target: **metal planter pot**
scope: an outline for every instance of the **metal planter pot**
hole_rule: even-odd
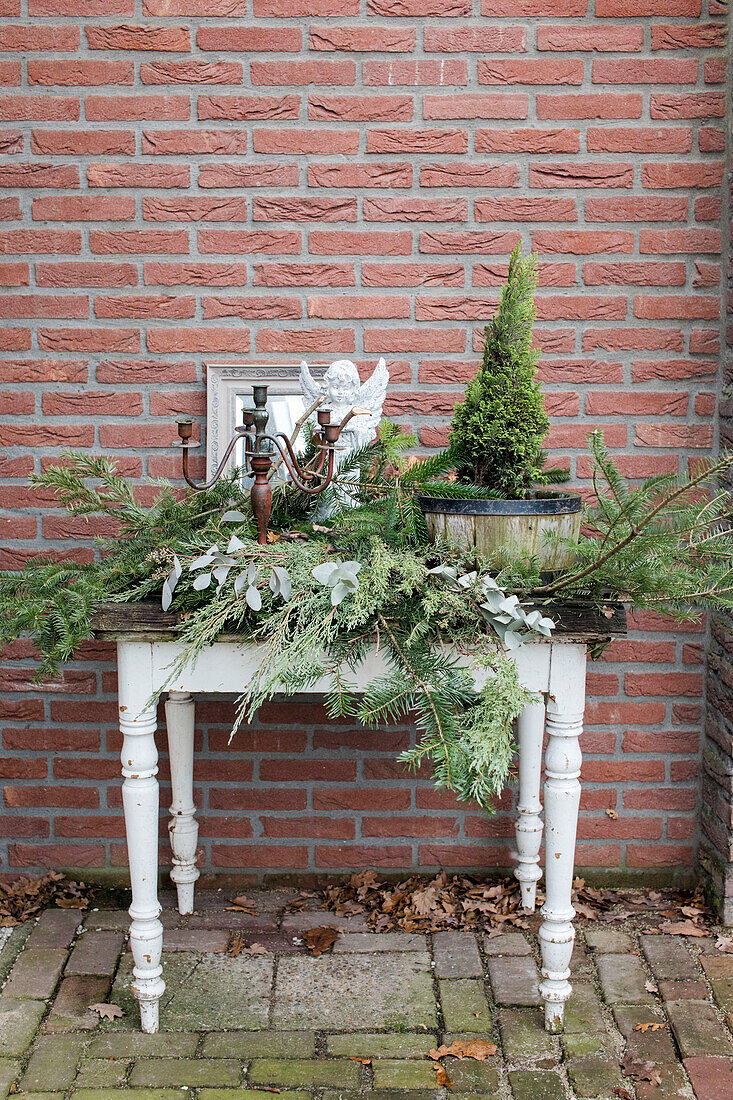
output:
[[[472,500],[418,496],[418,501],[424,514],[431,539],[442,537],[475,552],[479,556],[489,556],[500,548],[514,554],[525,552],[538,558],[542,571],[561,570],[572,564],[572,554],[565,547],[548,542],[544,536],[547,531],[575,540],[579,536],[582,516],[582,501],[579,495],[548,490],[535,492],[525,500],[496,499]]]

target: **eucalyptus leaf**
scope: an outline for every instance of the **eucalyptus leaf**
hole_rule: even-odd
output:
[[[234,585],[234,589],[237,596],[241,595],[242,590],[248,585],[247,578],[245,573],[241,573],[235,578]]]
[[[251,585],[246,588],[245,599],[250,608],[255,611],[261,610],[262,604],[261,594],[257,588]]]
[[[212,575],[217,582],[220,589],[226,580],[226,579],[231,567],[227,565],[223,566],[217,566],[212,571]]]
[[[287,570],[283,567],[273,565],[269,583],[274,595],[279,595],[286,603],[291,599],[292,591],[292,585],[290,576]]]
[[[162,609],[167,612],[171,604],[174,591],[182,573],[182,567],[176,554],[174,557],[173,567],[163,585],[161,601]]]
[[[342,581],[338,581],[331,590],[331,602],[334,607],[339,605],[343,600],[350,590],[350,588]]]
[[[238,550],[244,549],[245,545],[236,535],[232,535],[227,546],[227,553],[232,554]]]
[[[311,571],[312,576],[321,584],[326,585],[330,584],[332,575],[337,568],[339,563],[326,562],[314,567]]]
[[[194,579],[193,588],[198,591],[205,590],[211,584],[212,574],[210,573],[202,573]]]
[[[249,585],[253,585],[257,578],[257,570],[256,566],[254,562],[250,562],[247,569],[246,574],[247,581]]]
[[[241,511],[234,509],[225,512],[221,517],[222,522],[248,522],[247,516],[244,515]]]

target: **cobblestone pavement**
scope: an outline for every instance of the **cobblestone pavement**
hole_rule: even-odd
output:
[[[191,1100],[262,1100],[263,1091],[291,1100],[353,1100],[361,1093],[375,1100],[443,1100],[453,1094],[464,1100],[554,1100],[599,1097],[626,1100],[733,1100],[733,955],[715,951],[716,936],[693,938],[648,932],[655,920],[581,921],[573,963],[574,994],[568,1005],[566,1033],[556,1038],[543,1032],[537,992],[536,914],[526,930],[488,936],[466,932],[371,934],[359,918],[312,910],[286,911],[294,891],[250,892],[256,914],[225,911],[225,894],[199,894],[195,915],[179,919],[171,894],[164,897],[166,991],[159,1035],[141,1035],[129,988],[130,956],[126,949],[126,912],[49,910],[0,944],[0,1099],[16,1093],[29,1100],[76,1096],[82,1100],[113,1100],[128,1091],[136,1100],[175,1100],[184,1090]],[[452,1087],[437,1089],[435,1069],[425,1053],[438,1043],[468,1036],[490,1038],[499,1048],[487,1061],[442,1059]],[[341,930],[332,952],[315,958],[307,953],[300,934],[319,925]],[[105,1000],[122,1007],[124,1017],[100,1022],[87,1006]],[[233,930],[241,930],[245,944],[261,944],[255,953],[228,956],[225,949]],[[637,1073],[624,1077],[621,1062]]]

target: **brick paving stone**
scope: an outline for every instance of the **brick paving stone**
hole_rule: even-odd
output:
[[[689,1057],[684,1059],[684,1065],[690,1078],[697,1100],[729,1100],[733,1094],[733,1059],[721,1057]]]
[[[471,932],[445,931],[433,934],[433,952],[435,963],[435,973],[438,978],[470,978],[483,976],[483,965],[479,954],[476,938]]]
[[[700,956],[699,960],[702,965],[706,975],[709,980],[718,979],[733,979],[733,955],[722,954],[714,956]]]
[[[30,1044],[39,1024],[46,1007],[42,1001],[24,1000],[14,999],[4,994],[0,996],[0,1056],[13,1056],[22,1054]]]
[[[237,1085],[241,1078],[241,1066],[237,1060],[227,1059],[141,1058],[135,1062],[129,1078],[129,1086],[181,1087]]]
[[[338,913],[321,910],[310,911],[305,910],[296,912],[286,912],[283,917],[281,926],[284,931],[304,931],[316,927],[334,927],[345,933],[368,932],[369,929],[365,919],[359,916],[347,916]]]
[[[540,1000],[538,989],[539,978],[534,960],[530,957],[502,957],[489,959],[489,972],[492,989],[496,1002],[500,1004],[517,1005],[539,1004]]]
[[[374,1087],[380,1089],[404,1089],[427,1088],[435,1087],[435,1069],[432,1062],[403,1059],[375,1059],[372,1066]],[[449,1078],[453,1076],[449,1069]]]
[[[427,951],[427,938],[422,935],[406,933],[385,933],[381,934],[364,932],[347,932],[340,935],[339,939],[334,944],[332,953],[360,953],[418,951]]]
[[[259,1085],[282,1085],[302,1088],[310,1086],[341,1086],[358,1089],[362,1070],[358,1063],[345,1059],[280,1060],[276,1059],[255,1059],[250,1066],[248,1074],[248,1082]]]
[[[67,952],[63,949],[36,949],[26,946],[25,950],[17,957],[3,991],[7,996],[37,999],[45,999],[51,997],[67,958]]]
[[[195,951],[199,953],[220,953],[226,951],[231,932],[227,930],[187,929],[171,929],[164,937],[163,950],[167,952],[182,951]]]
[[[86,931],[78,940],[71,953],[65,971],[66,975],[107,975],[111,977],[114,973],[124,945],[124,937],[122,933],[109,931],[101,932]]]
[[[5,982],[16,959],[23,949],[31,931],[30,925],[19,925],[13,928],[0,928],[0,969],[0,987]]]
[[[617,1061],[611,1057],[600,1055],[593,1055],[568,1062],[567,1071],[573,1089],[577,1097],[595,1097],[612,1095],[614,1088],[624,1086]]]
[[[733,1045],[730,1038],[730,1034],[719,1020],[710,1004],[696,1001],[692,1011],[689,1002],[680,1002],[667,1002],[665,1007],[669,1017],[676,1041],[684,1058],[711,1055],[722,1055],[733,1058]]]
[[[434,1029],[437,1023],[429,956],[422,952],[401,952],[385,955],[354,954],[326,955],[319,957],[292,956],[280,958],[276,979],[273,1023],[277,1028],[296,1029],[305,1022],[316,1030],[375,1029],[414,1030],[419,1027]]]
[[[32,929],[29,940],[29,946],[34,948],[57,949],[64,949],[70,946],[83,919],[83,914],[77,910],[47,909],[40,916],[36,924]]]
[[[655,1072],[661,1079],[659,1085],[653,1082],[634,1080],[634,1085],[638,1100],[687,1100],[690,1096],[690,1086],[685,1073],[680,1064],[676,1063],[655,1065]]]
[[[93,1058],[168,1057],[193,1057],[200,1039],[197,1034],[165,1032],[147,1034],[137,1031],[129,1033],[111,1033],[95,1037],[90,1043],[86,1052],[87,1056]]]
[[[0,1058],[0,1098],[5,1098],[8,1092],[10,1087],[15,1081],[20,1071],[20,1063],[4,1058]]]
[[[446,1030],[450,1031],[483,1032],[491,1028],[491,1017],[486,999],[483,982],[473,979],[444,979],[439,981],[440,998]]]
[[[510,1071],[509,1080],[514,1100],[563,1100],[565,1093],[563,1083],[557,1073],[548,1070],[521,1069]]]
[[[617,929],[600,927],[587,929],[584,933],[584,937],[588,946],[598,953],[623,953],[632,951],[635,945],[632,937]]]
[[[632,1003],[649,1004],[653,1003],[653,997],[646,989],[647,975],[639,959],[632,955],[608,954],[598,956],[597,965],[600,981],[605,999],[611,1004],[622,1003]]]
[[[605,1032],[606,1028],[604,1018],[601,1011],[601,1003],[593,987],[587,983],[573,983],[573,991],[565,1007],[564,1024],[564,1033],[570,1033]]]
[[[699,972],[684,942],[681,938],[665,935],[641,935],[640,940],[642,950],[650,966],[655,977],[660,980],[695,980],[698,976]]]
[[[620,1006],[613,1009],[614,1016],[617,1026],[627,1042],[627,1050],[635,1058],[661,1063],[673,1062],[676,1056],[666,1019],[662,1012],[642,1006]],[[634,1031],[634,1027],[648,1023],[665,1025],[658,1030]]]
[[[554,1036],[545,1031],[541,1014],[534,1008],[500,1008],[499,1021],[503,1054],[507,1062],[512,1063],[540,1059],[554,1062],[558,1060],[558,1042]]]
[[[309,1058],[315,1054],[315,1034],[311,1031],[263,1031],[241,1032],[213,1033],[204,1036],[201,1052],[203,1057],[224,1057],[246,1059],[259,1057],[278,1058]]]
[[[46,1030],[52,1032],[60,1032],[76,1030],[93,1030],[99,1022],[99,1016],[89,1011],[88,1005],[106,1001],[111,983],[107,977],[84,976],[70,976],[63,979],[45,1025]]]
[[[84,919],[84,924],[87,929],[97,931],[128,931],[130,924],[130,917],[128,912],[124,910],[96,910],[87,914]]]
[[[493,1096],[497,1095],[499,1088],[499,1069],[491,1060],[482,1063],[471,1059],[465,1059],[445,1058],[444,1063],[449,1077],[453,1082],[449,1095],[453,1093],[468,1093],[479,1094],[483,1093]]]
[[[23,1091],[43,1091],[64,1090],[70,1086],[74,1079],[83,1048],[85,1037],[72,1034],[66,1035],[51,1035],[41,1036],[37,1042],[21,1082]]]
[[[708,987],[704,981],[659,981],[658,986],[659,995],[665,1000],[700,1000],[704,1001],[708,999]]]
[[[277,914],[269,913],[251,915],[240,911],[223,911],[219,913],[194,914],[183,919],[181,923],[181,929],[188,931],[206,930],[210,931],[233,930],[242,931],[245,935],[254,934],[274,933],[278,931],[279,919]],[[334,921],[324,921],[325,925]]]
[[[407,1094],[399,1090],[374,1090],[363,1093],[352,1090],[336,1090],[326,1089],[322,1095],[322,1100],[365,1100],[365,1096],[369,1100],[435,1100],[445,1094],[439,1090],[410,1090]],[[472,1100],[496,1100],[496,1097],[473,1097]],[[262,1100],[261,1096],[253,1095],[250,1100]],[[303,1100],[303,1093],[289,1095],[297,1096],[299,1100]],[[221,1100],[226,1100],[222,1096]]]
[[[132,1095],[135,1100],[181,1100],[181,1090],[164,1088],[137,1088]],[[73,1093],[74,1100],[120,1100],[120,1091],[116,1088],[100,1088],[98,1089],[79,1089]],[[21,1100],[33,1100],[33,1097],[24,1095]],[[48,1100],[48,1094],[43,1094],[43,1100]],[[235,1094],[230,1093],[231,1100],[234,1100]]]
[[[484,950],[488,956],[502,955],[517,956],[531,955],[531,949],[529,943],[520,932],[510,932],[493,937],[488,934],[484,935]]]
[[[423,1058],[427,1051],[437,1046],[437,1037],[433,1034],[421,1032],[416,1034],[352,1033],[332,1035],[326,1037],[328,1055],[369,1058]]]
[[[606,1032],[565,1032],[560,1034],[560,1040],[566,1060],[584,1058],[597,1054],[606,1057],[612,1057],[614,1052],[610,1042],[610,1038]]]
[[[132,1064],[131,1060],[108,1059],[94,1059],[83,1062],[74,1083],[75,1089],[94,1088],[112,1088],[124,1084],[129,1068]]]
[[[710,982],[710,984],[715,1002],[721,1010],[727,1013],[733,1013],[733,980],[719,980]]]
[[[262,1090],[242,1088],[235,1089],[223,1089],[209,1088],[199,1089],[197,1095],[199,1100],[262,1100]],[[277,1100],[304,1100],[305,1094],[299,1091],[278,1090]],[[134,1100],[139,1100],[137,1091],[134,1095]],[[372,1100],[372,1093],[369,1098]],[[341,1096],[341,1092],[336,1095]]]

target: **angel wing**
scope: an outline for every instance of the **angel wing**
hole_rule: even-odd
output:
[[[389,373],[387,369],[385,360],[382,356],[378,362],[371,376],[360,386],[359,405],[372,411],[369,417],[359,417],[359,429],[363,431],[369,429],[375,432],[382,418],[382,408],[385,400],[389,379]]]
[[[304,401],[304,406],[306,410],[322,395],[323,391],[321,384],[314,379],[309,369],[308,365],[305,361],[301,361],[299,379]]]

